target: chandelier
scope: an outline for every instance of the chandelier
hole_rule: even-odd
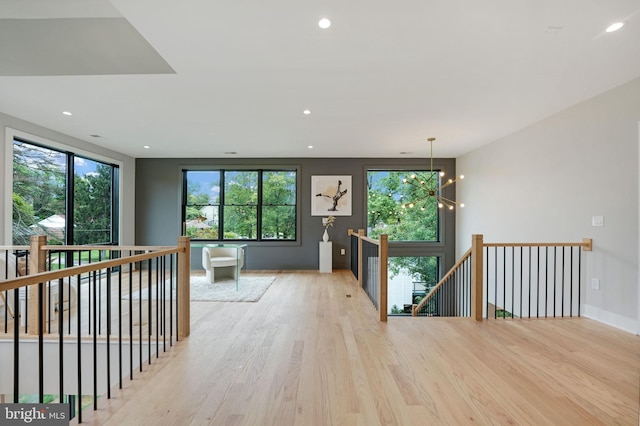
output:
[[[409,177],[403,179],[403,184],[407,185],[411,185],[416,189],[415,193],[417,197],[415,200],[406,203],[402,205],[402,209],[411,208],[420,205],[420,209],[424,211],[428,202],[435,200],[439,208],[446,208],[453,210],[455,205],[464,208],[464,204],[451,199],[447,198],[442,195],[442,190],[460,180],[464,179],[464,174],[455,179],[449,179],[442,183],[442,179],[445,174],[444,172],[434,173],[433,168],[433,148],[434,136],[427,139],[430,144],[430,173],[426,176],[416,173],[411,174]]]

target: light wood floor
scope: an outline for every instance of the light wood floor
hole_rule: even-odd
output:
[[[193,302],[191,336],[164,355],[150,368],[107,401],[102,397],[99,411],[85,410],[85,423],[104,425],[455,425],[478,424],[553,425],[639,425],[640,338],[585,318],[534,320],[488,320],[479,322],[463,319],[389,317],[388,324],[376,321],[377,314],[363,292],[357,289],[349,271],[326,274],[311,272],[282,273],[258,303]]]

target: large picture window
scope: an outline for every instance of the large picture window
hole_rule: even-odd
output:
[[[411,315],[411,306],[421,300],[438,282],[445,266],[443,261],[447,251],[447,244],[453,244],[453,238],[448,238],[443,225],[443,216],[455,214],[447,209],[439,208],[434,196],[426,199],[417,194],[415,185],[404,184],[404,180],[416,174],[426,179],[440,180],[439,170],[429,171],[397,170],[367,170],[367,235],[377,238],[382,234],[387,234],[389,239],[388,296],[389,315]]]
[[[48,244],[116,244],[118,240],[118,166],[79,156],[71,152],[64,152],[15,138],[13,143],[12,240],[15,245],[27,245],[31,235],[47,235]]]
[[[368,192],[367,205],[367,223],[368,235],[376,238],[381,234],[387,234],[390,241],[425,241],[434,242],[440,240],[439,223],[439,211],[435,198],[429,199],[415,206],[410,202],[417,197],[414,186],[404,184],[403,180],[415,172],[411,171],[371,170],[367,172],[367,188]],[[438,171],[433,171],[433,178],[438,179]],[[420,172],[423,176],[432,172]],[[408,203],[412,206],[402,207]]]
[[[186,170],[183,174],[184,183],[183,220],[186,235],[195,240],[255,240],[259,241],[278,240],[294,241],[296,237],[297,209],[297,170],[223,170]]]

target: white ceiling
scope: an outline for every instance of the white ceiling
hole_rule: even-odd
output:
[[[182,1],[150,0],[0,0],[0,112],[136,157],[230,157],[233,150],[236,157],[428,157],[426,137],[435,136],[434,156],[456,157],[513,132],[575,104],[640,76],[640,0],[349,0],[324,0],[320,2],[293,0],[198,0]],[[607,35],[603,30],[615,21],[627,21],[624,29]],[[316,23],[323,16],[333,20],[330,28],[322,31]]]

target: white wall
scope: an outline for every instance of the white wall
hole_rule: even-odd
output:
[[[635,333],[640,333],[640,287],[638,273],[639,249],[639,158],[640,78],[568,109],[520,131],[458,158],[457,171],[465,175],[465,179],[457,188],[457,198],[467,206],[457,213],[457,246],[458,256],[470,247],[472,234],[484,234],[485,242],[528,242],[581,241],[583,237],[593,237],[594,249],[584,257],[584,276],[583,311],[585,315]],[[591,219],[595,215],[604,216],[604,227],[591,227]],[[600,290],[591,289],[591,278],[601,279]]]
[[[8,227],[11,222],[11,192],[6,167],[7,155],[12,144],[11,135],[14,131],[35,142],[46,143],[50,141],[55,143],[57,147],[61,146],[66,147],[71,151],[92,157],[99,160],[108,160],[120,166],[121,178],[120,205],[121,209],[120,216],[120,244],[125,245],[133,245],[135,241],[135,159],[130,157],[45,128],[4,114],[0,113],[0,178],[2,182],[0,186],[0,245],[10,245]]]

